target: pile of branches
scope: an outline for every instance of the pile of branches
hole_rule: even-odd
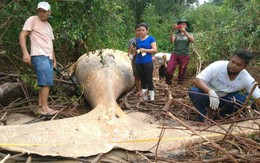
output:
[[[149,158],[151,162],[163,161],[166,162],[235,162],[260,162],[260,123],[258,134],[252,135],[241,135],[239,136],[230,134],[230,132],[235,127],[233,123],[248,120],[260,119],[259,107],[256,111],[246,106],[247,112],[242,112],[236,113],[231,117],[223,118],[216,121],[209,119],[206,124],[201,123],[197,121],[197,116],[198,112],[189,100],[188,94],[188,90],[191,83],[188,81],[182,85],[173,84],[170,88],[167,88],[163,81],[156,81],[156,96],[155,101],[151,102],[139,99],[135,94],[134,90],[126,95],[121,99],[121,107],[131,111],[139,111],[144,112],[156,118],[156,121],[162,122],[162,126],[170,127],[170,129],[179,129],[181,128],[192,131],[196,135],[203,136],[199,134],[202,131],[206,131],[211,126],[215,125],[219,126],[223,124],[230,124],[229,131],[226,131],[226,134],[222,140],[215,142],[208,140],[204,143],[193,144],[184,148],[175,150],[170,152],[166,155],[163,156],[146,154],[145,157]],[[209,117],[213,117],[215,113],[209,110]],[[197,126],[199,127],[195,130],[189,126]]]

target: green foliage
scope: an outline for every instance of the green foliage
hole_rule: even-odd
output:
[[[143,20],[149,24],[149,35],[151,35],[156,38],[157,47],[159,52],[168,52],[168,47],[170,46],[169,39],[169,28],[166,27],[168,27],[170,23],[166,20],[162,20],[161,16],[158,15],[155,8],[156,7],[151,4],[147,6],[142,17],[142,21]]]
[[[259,9],[260,7],[259,0],[214,0],[210,3],[195,8],[191,5],[198,0],[189,0],[185,1],[181,0],[172,1],[164,0],[91,0],[63,1],[49,0],[52,10],[52,14],[49,20],[53,28],[56,39],[54,43],[57,60],[64,65],[76,61],[79,56],[87,52],[102,48],[112,48],[127,51],[127,46],[128,40],[134,36],[133,30],[136,24],[142,22],[146,22],[150,25],[149,34],[155,37],[157,42],[158,51],[163,52],[172,52],[173,46],[169,41],[169,31],[171,27],[179,18],[184,17],[190,21],[195,39],[195,46],[202,56],[203,62],[208,63],[220,59],[227,59],[232,51],[239,47],[254,50],[260,49],[260,42]],[[0,1],[0,12],[1,16],[0,21],[0,51],[5,51],[5,55],[2,55],[0,59],[8,65],[15,63],[19,64],[22,52],[18,43],[19,34],[26,19],[30,16],[36,14],[36,8],[37,4],[40,0],[35,1],[29,0],[21,1]],[[20,69],[14,66],[15,71]]]
[[[125,23],[125,19],[131,20],[131,17],[124,17],[124,11],[126,7],[123,5],[121,0],[113,1],[83,1],[82,3],[74,2],[70,2],[65,5],[60,5],[59,10],[68,11],[67,13],[57,14],[58,20],[53,25],[60,40],[60,45],[57,46],[63,46],[66,50],[72,52],[70,58],[76,59],[82,54],[88,51],[91,51],[102,48],[113,48],[122,49],[126,47],[126,43],[117,41],[119,38],[123,38],[126,42],[126,38],[124,38],[125,33],[127,33],[127,29]],[[82,44],[78,45],[80,41]]]
[[[38,91],[40,88],[37,84],[37,80],[32,75],[28,74],[22,74],[22,76],[20,78],[24,84],[25,84],[32,87],[33,89]]]
[[[210,4],[206,4],[199,7],[195,10],[190,10],[186,12],[188,19],[192,21],[195,36],[196,40],[196,47],[200,50],[203,61],[207,64],[220,59],[228,59],[234,50],[238,48],[245,48],[250,50],[254,50],[259,49],[259,18],[257,15],[260,5],[257,1],[259,0],[253,0],[251,1],[240,1],[243,7],[238,8],[238,7],[231,8],[233,1],[225,1],[224,6],[217,6]]]

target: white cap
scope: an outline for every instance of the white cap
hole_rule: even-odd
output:
[[[50,10],[51,8],[48,2],[39,2],[37,8],[38,10],[40,8],[45,10],[46,11]]]

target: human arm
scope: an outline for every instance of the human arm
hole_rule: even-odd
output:
[[[182,28],[179,30],[183,31],[186,36],[189,40],[190,42],[194,43],[195,41],[194,37],[192,37],[194,36],[190,34],[184,29],[186,28]]]
[[[31,60],[30,55],[26,46],[26,38],[30,33],[30,31],[26,31],[24,29],[21,33],[20,31],[19,40],[23,55],[23,61],[29,65],[31,64]]]
[[[260,90],[258,86],[258,83],[257,82],[253,82],[247,87],[246,88],[247,93],[251,94],[250,93],[253,89],[252,95],[255,99],[255,102],[258,107],[260,107]]]
[[[211,88],[208,87],[205,82],[201,79],[196,77],[193,81],[194,86],[195,86],[203,91],[203,92],[208,94],[211,89]]]
[[[260,98],[257,98],[256,101],[257,106],[260,107]]]
[[[218,86],[214,82],[216,79],[224,77],[219,75],[219,74],[223,74],[221,69],[226,69],[223,67],[225,67],[227,63],[225,62],[213,62],[202,70],[196,77],[193,81],[193,84],[200,89],[205,93],[209,93],[208,92],[210,89],[219,90]]]
[[[257,98],[256,100],[256,104],[259,108],[260,106],[260,98]]]
[[[176,28],[177,30],[177,24],[174,24],[172,27],[172,28],[170,32],[170,37],[169,38],[171,43],[173,43],[175,41],[175,37],[173,33]]]
[[[220,104],[219,98],[215,91],[207,86],[205,82],[202,79],[196,78],[193,80],[193,84],[200,89],[205,93],[207,93],[209,96],[210,103],[210,107],[214,110],[216,110],[219,106],[219,102]]]
[[[136,37],[135,39],[133,38],[129,40],[131,41],[128,42],[128,56],[131,60],[135,57],[133,56],[136,55],[136,47],[137,43],[136,42]]]
[[[182,28],[179,28],[180,31],[185,34],[185,35],[189,40],[190,42],[194,43],[195,41],[194,36],[188,32],[186,30],[183,26]],[[170,41],[172,44],[175,40],[175,37],[173,33],[174,31],[174,30],[178,29],[178,25],[176,24],[175,23],[172,27],[171,31],[170,32]]]
[[[164,53],[162,57],[163,61],[163,66],[164,64],[165,68],[167,68],[167,60],[166,62],[167,58],[167,55],[165,54]]]
[[[151,49],[146,49],[142,48],[138,49],[138,53],[151,53],[149,54],[157,53],[157,47],[156,42],[152,42],[151,45]]]
[[[128,57],[132,56],[131,55],[131,48],[132,47],[128,46]]]
[[[132,60],[134,58],[135,52],[136,51],[134,46],[131,44],[128,46],[128,57]]]
[[[52,54],[53,60],[53,67],[56,68],[57,66],[56,58],[54,50],[53,50]]]

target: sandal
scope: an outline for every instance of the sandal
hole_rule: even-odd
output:
[[[42,116],[52,116],[58,113],[58,110],[54,110],[46,113],[42,112],[39,112],[39,115]]]

